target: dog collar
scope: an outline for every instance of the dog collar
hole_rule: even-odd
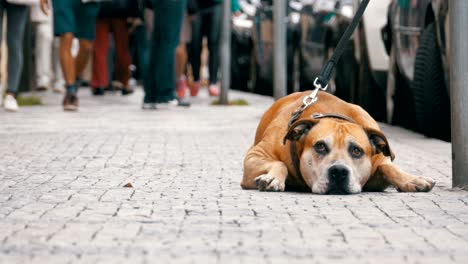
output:
[[[354,120],[348,117],[342,115],[330,113],[331,114],[314,113],[312,116],[312,118],[317,119],[329,118],[333,118],[342,120],[347,121],[351,123],[357,123]]]

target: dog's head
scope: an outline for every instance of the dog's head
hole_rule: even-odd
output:
[[[333,118],[317,119],[313,118],[301,119],[293,123],[285,136],[285,140],[290,140],[292,145],[297,143],[297,153],[300,163],[300,171],[306,183],[314,193],[321,194],[346,194],[359,193],[368,180],[371,175],[372,163],[372,156],[380,153],[393,159],[394,157],[387,140],[383,133],[375,129],[365,128],[352,122]]]

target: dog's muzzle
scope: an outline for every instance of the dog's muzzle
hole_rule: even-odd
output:
[[[328,176],[329,182],[327,194],[350,194],[348,187],[349,183],[349,177],[350,173],[349,169],[345,166],[341,165],[332,165],[328,170]]]

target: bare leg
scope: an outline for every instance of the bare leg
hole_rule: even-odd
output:
[[[186,44],[184,43],[180,43],[176,50],[176,80],[179,80],[181,77],[184,71],[185,67],[187,63],[187,59]]]
[[[79,50],[78,54],[76,58],[75,65],[76,72],[75,73],[76,75],[80,75],[85,68],[88,62],[92,50],[93,42],[89,40],[80,39],[79,42]]]
[[[74,85],[76,80],[75,63],[71,51],[73,40],[74,37],[72,33],[64,33],[60,38],[60,47],[59,49],[60,61],[66,85]]]

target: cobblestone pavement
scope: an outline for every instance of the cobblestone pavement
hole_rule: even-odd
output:
[[[384,193],[366,193],[348,196],[322,196],[305,193],[270,193],[241,190],[239,183],[242,176],[242,160],[253,139],[255,129],[261,115],[272,102],[269,98],[232,92],[231,98],[245,98],[252,106],[211,107],[205,93],[188,109],[146,111],[140,110],[141,92],[126,98],[116,94],[92,99],[87,90],[81,90],[82,107],[78,113],[64,113],[59,104],[61,97],[57,95],[44,95],[45,106],[24,108],[18,113],[0,113],[0,263],[7,263],[232,263],[334,263],[466,263],[468,256],[468,192],[451,190],[451,171],[450,144],[418,135],[399,128],[383,126],[397,157],[396,162],[407,171],[436,178],[437,184],[431,193],[397,193],[393,188]],[[131,182],[135,188],[122,187]]]

